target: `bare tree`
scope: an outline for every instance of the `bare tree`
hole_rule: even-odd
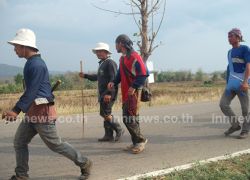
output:
[[[102,8],[99,7],[95,5],[92,5],[97,8],[102,10],[120,15],[132,15],[135,22],[139,30],[139,32],[134,34],[134,36],[138,37],[137,44],[139,48],[141,56],[145,62],[147,61],[149,57],[152,53],[161,43],[162,42],[155,44],[155,39],[157,36],[161,27],[164,18],[166,7],[166,0],[127,0],[130,2],[125,3],[131,7],[131,12],[127,12],[115,11]],[[155,24],[156,20],[160,15],[160,18],[157,25]]]

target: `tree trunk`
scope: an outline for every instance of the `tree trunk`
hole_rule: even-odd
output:
[[[143,58],[144,62],[146,62],[149,56],[148,51],[149,46],[148,35],[148,13],[147,15],[148,11],[148,0],[142,0],[141,5],[141,20],[142,24],[141,39],[142,41],[140,50],[142,58]]]

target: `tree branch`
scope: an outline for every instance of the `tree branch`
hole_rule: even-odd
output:
[[[141,52],[142,44],[141,46],[140,41],[137,41],[137,45],[139,48]]]
[[[160,29],[165,15],[166,7],[166,0],[164,0],[164,4],[163,8],[164,6],[163,10],[163,14],[159,25],[157,30],[155,34],[155,38],[156,37]]]
[[[95,5],[96,4],[91,3],[92,5],[93,6],[98,9],[104,11],[116,14],[121,15],[130,15],[141,14],[138,12],[130,13],[118,11],[116,11],[105,9]]]
[[[158,45],[154,46],[151,51],[150,54],[157,48],[159,47],[159,43]]]
[[[140,4],[137,4],[134,0],[130,0],[130,3],[135,5],[139,10],[141,9]]]
[[[151,8],[148,12],[148,16],[149,15],[155,11],[158,11],[156,10],[160,8],[158,6],[160,1],[161,0],[157,0],[156,2]]]
[[[138,28],[139,32],[140,33],[134,33],[134,36],[138,37],[137,38],[137,46],[139,47],[141,55],[145,62],[146,62],[148,58],[156,48],[158,48],[161,44],[161,42],[154,46],[154,42],[157,36],[162,25],[166,10],[166,0],[126,0],[125,5],[129,5],[131,9],[131,12],[123,12],[119,10],[117,11],[106,9],[92,4],[94,7],[100,10],[108,12],[119,15],[132,15],[135,23]],[[159,23],[155,24],[155,17],[158,16],[159,12],[162,8],[164,10],[163,11],[159,17],[160,20]],[[148,23],[150,23],[150,17],[151,19],[151,27],[150,29]],[[156,27],[156,32],[155,30]]]
[[[156,32],[154,32],[156,33],[152,32],[152,39],[150,43],[149,50],[150,53],[154,51],[152,50],[154,50],[160,45],[155,45],[157,46],[153,47],[153,43],[155,39],[155,38],[157,35],[159,31],[163,21],[165,13],[166,7],[166,0],[164,0],[164,5],[163,14],[161,18],[161,20]],[[153,29],[152,30],[153,32]]]
[[[132,14],[133,14],[133,18],[135,22],[135,23],[137,26],[140,32],[141,33],[142,33],[141,28],[137,21],[135,17],[134,10],[132,4],[134,1],[132,0],[130,2]]]

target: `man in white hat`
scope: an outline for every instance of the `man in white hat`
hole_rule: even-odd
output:
[[[38,53],[38,49],[36,45],[36,38],[34,32],[29,29],[21,29],[17,31],[16,35],[12,41],[7,42],[14,46],[15,53],[21,58],[25,58],[27,60],[24,68],[24,77],[26,88],[23,94],[12,110],[3,113],[2,118],[13,122],[21,111],[25,113],[25,119],[20,124],[16,132],[14,140],[14,146],[16,154],[16,166],[15,171],[16,175],[12,176],[10,180],[24,180],[28,179],[28,172],[29,168],[28,164],[29,156],[28,145],[34,136],[38,134],[47,146],[53,151],[59,153],[73,161],[76,165],[80,167],[81,173],[80,179],[87,179],[90,173],[90,169],[92,162],[81,154],[81,153],[73,148],[70,144],[61,141],[61,139],[57,134],[55,123],[56,119],[56,114],[54,104],[54,95],[53,95],[49,79],[49,75],[47,67],[44,61]]]
[[[101,61],[99,61],[99,66],[97,74],[89,74],[79,73],[80,77],[88,79],[92,81],[98,81],[98,93],[99,97],[98,100],[100,104],[100,114],[104,119],[104,127],[105,133],[103,137],[97,140],[101,142],[110,141],[119,141],[124,132],[119,123],[115,121],[115,120],[112,114],[112,107],[117,97],[118,88],[112,88],[114,89],[108,91],[107,86],[110,81],[113,81],[116,75],[117,71],[117,65],[110,57],[111,52],[110,52],[108,44],[101,42],[99,44],[98,42],[96,48],[92,49],[93,53],[96,54],[97,58]],[[113,131],[117,132],[116,133],[115,139],[113,136]]]

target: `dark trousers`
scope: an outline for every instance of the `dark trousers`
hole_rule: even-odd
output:
[[[123,103],[122,110],[123,108],[123,121],[131,136],[132,141],[134,145],[138,143],[144,142],[145,140],[144,136],[142,135],[140,131],[139,116],[138,110],[139,108],[139,101],[137,97],[141,97],[137,95],[139,94],[137,93],[133,96],[128,98],[130,99],[127,102]]]
[[[242,113],[242,117],[244,118],[240,118],[243,120],[242,131],[245,132],[249,132],[250,127],[249,114],[249,97],[248,92],[246,92],[243,94],[239,92],[231,92],[231,94],[227,94],[225,90],[220,101],[220,107],[225,116],[228,116],[230,120],[231,125],[235,128],[239,126],[240,122],[239,123],[238,118],[230,106],[231,102],[235,97],[237,95],[239,99],[241,105]]]
[[[101,115],[104,119],[107,115],[108,116],[112,115],[112,108],[114,104],[115,101],[112,101],[108,103],[105,103],[102,99],[100,102],[100,117]]]

